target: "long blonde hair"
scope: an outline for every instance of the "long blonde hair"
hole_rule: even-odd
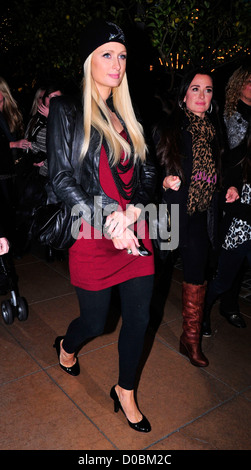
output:
[[[109,148],[109,158],[112,164],[117,164],[120,160],[123,151],[126,159],[129,159],[131,155],[131,147],[129,143],[117,133],[112,124],[106,104],[100,96],[91,74],[91,65],[92,55],[91,53],[84,63],[83,93],[84,107],[84,140],[80,159],[84,158],[89,148],[91,135],[91,125],[100,133],[100,145],[104,135]],[[141,124],[137,120],[132,106],[127,79],[126,72],[120,85],[113,89],[113,103],[115,110],[125,123],[134,151],[134,159],[140,158],[143,162],[145,160],[147,148],[145,141]]]
[[[23,118],[21,113],[15,100],[12,95],[9,87],[6,81],[0,76],[0,91],[2,94],[4,99],[3,110],[3,114],[8,124],[11,133],[16,133],[18,138],[23,135]]]

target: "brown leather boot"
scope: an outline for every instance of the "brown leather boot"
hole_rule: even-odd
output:
[[[180,338],[180,352],[188,357],[192,365],[199,367],[206,367],[209,363],[207,359],[201,351],[201,327],[203,315],[203,310],[206,288],[206,284],[202,285],[195,285],[183,282],[182,288],[183,316],[183,332]]]

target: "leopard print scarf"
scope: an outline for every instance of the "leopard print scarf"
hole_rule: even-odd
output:
[[[189,124],[187,129],[192,135],[192,142],[193,162],[191,180],[188,193],[187,212],[190,215],[197,211],[201,212],[207,210],[210,204],[215,188],[217,177],[215,163],[212,153],[211,143],[215,135],[215,131],[213,126],[207,117],[201,118],[187,110],[185,112],[189,120]]]

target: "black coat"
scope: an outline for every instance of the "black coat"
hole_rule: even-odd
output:
[[[187,207],[188,193],[191,180],[193,160],[192,145],[192,135],[187,129],[188,120],[185,120],[182,127],[180,146],[180,152],[183,157],[181,158],[181,162],[184,178],[178,191],[174,191],[170,189],[166,190],[167,191],[162,190],[162,202],[167,204],[169,212],[171,213],[171,204],[179,204],[179,246],[185,247],[187,244],[187,240],[189,225],[193,222],[193,218],[198,216],[197,214],[190,216],[187,212]],[[210,207],[207,211],[207,226],[209,239],[213,248],[218,248],[218,227],[219,223],[218,219],[219,215],[218,209],[219,199],[219,193],[217,189],[213,196]],[[216,149],[217,142],[215,137],[212,143],[212,147],[213,155],[217,154]],[[163,168],[162,181],[166,175]],[[218,162],[216,162],[216,167],[218,166]]]
[[[250,122],[251,116],[249,111],[249,125],[246,136],[244,138],[236,147],[230,148],[226,154],[224,165],[224,177],[223,181],[225,190],[223,195],[225,196],[227,189],[232,186],[236,187],[240,196],[242,191],[244,175],[243,168],[243,159],[248,153],[247,140],[248,132],[250,132]],[[222,201],[224,216],[221,226],[221,242],[223,243],[226,234],[234,217],[245,221],[251,226],[251,206],[241,202],[241,197],[239,199],[232,203],[226,203]],[[249,180],[249,184],[251,184]]]
[[[12,175],[14,172],[14,167],[13,152],[9,145],[10,141],[11,141],[15,140],[10,132],[8,125],[2,113],[0,111],[0,175]]]

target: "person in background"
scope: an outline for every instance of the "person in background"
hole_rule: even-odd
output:
[[[251,111],[251,66],[247,64],[240,67],[231,75],[227,84],[224,114],[228,146],[224,163],[225,187],[229,185],[236,186],[241,197],[233,204],[229,205],[225,204],[222,231],[223,246],[220,254],[218,270],[215,278],[208,290],[203,322],[203,336],[210,337],[212,332],[211,327],[210,314],[212,306],[216,299],[220,296],[220,312],[232,326],[243,328],[247,326],[240,313],[239,304],[239,296],[243,275],[244,263],[250,259],[251,217],[250,175]]]
[[[28,140],[22,138],[24,133],[23,126],[23,119],[17,103],[13,97],[9,87],[4,78],[0,77],[0,146],[1,150],[0,171],[0,187],[1,213],[3,228],[7,237],[11,243],[14,243],[15,237],[15,172],[15,164],[19,157],[19,152],[28,148],[29,144]]]
[[[191,71],[184,77],[179,88],[177,104],[167,124],[159,126],[159,140],[157,146],[157,155],[163,170],[162,185],[162,203],[166,203],[171,214],[171,204],[179,204],[179,252],[183,267],[182,302],[183,330],[180,340],[180,352],[188,357],[193,366],[204,367],[208,366],[208,361],[201,349],[201,329],[206,288],[206,276],[210,243],[215,248],[217,233],[217,189],[220,182],[220,161],[222,148],[221,143],[220,133],[213,115],[213,80],[210,72],[199,68]],[[229,201],[237,198],[237,193],[232,187],[227,194]]]
[[[27,247],[30,241],[28,236],[31,220],[30,220],[33,209],[44,203],[47,197],[45,186],[48,181],[47,148],[46,147],[47,121],[51,99],[62,94],[59,84],[55,83],[51,83],[44,91],[41,102],[38,106],[37,112],[33,115],[28,124],[24,135],[29,143],[28,152],[22,159],[27,161],[23,168],[24,169],[19,176],[19,194],[17,211],[18,219],[18,232],[23,239],[22,246]],[[54,260],[54,251],[49,247],[45,247],[45,256],[47,261],[50,262]]]
[[[39,109],[42,104],[43,97],[46,89],[45,87],[39,87],[36,92],[33,100],[30,112],[30,115],[31,117],[35,115]]]
[[[62,94],[61,87],[57,84],[53,83],[47,87],[44,91],[42,98],[41,103],[38,104],[37,111],[33,116],[29,122],[26,130],[25,135],[29,143],[29,148],[33,157],[33,164],[40,167],[39,173],[47,179],[48,173],[47,160],[46,156],[47,152],[46,145],[46,134],[47,120],[49,113],[50,100],[53,98]]]
[[[136,118],[132,105],[128,87],[126,73],[127,51],[124,33],[116,24],[100,20],[86,27],[81,43],[82,59],[84,66],[83,95],[83,107],[68,97],[59,97],[52,101],[48,121],[47,142],[49,177],[52,188],[58,199],[63,201],[71,208],[79,204],[82,217],[81,235],[69,250],[69,262],[71,281],[76,289],[80,307],[80,316],[70,324],[64,337],[56,337],[55,345],[61,368],[70,375],[78,375],[80,371],[76,352],[85,340],[103,333],[110,304],[112,287],[118,285],[121,301],[122,323],[118,344],[119,354],[119,372],[118,383],[111,388],[110,395],[114,403],[114,411],[123,411],[131,428],[140,432],[148,432],[152,429],[150,423],[137,407],[134,394],[136,375],[144,343],[145,333],[148,325],[154,275],[154,257],[146,220],[140,218],[142,208],[152,200],[155,189],[156,168],[147,160],[147,150],[142,127]],[[95,208],[101,215],[100,224],[95,218]],[[145,246],[143,253],[138,237],[139,232]]]
[[[4,78],[0,76],[0,96],[1,128],[4,132],[6,136],[9,141],[9,149],[26,149],[30,146],[26,139],[22,138],[24,133],[23,117],[17,103],[12,94],[9,86]]]

